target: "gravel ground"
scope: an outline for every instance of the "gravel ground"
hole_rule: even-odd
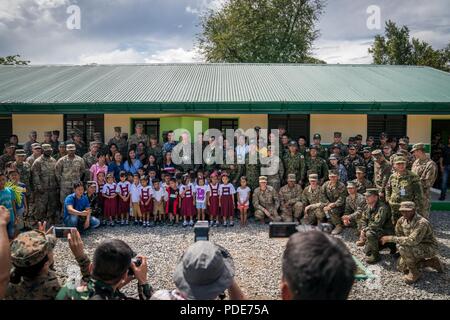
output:
[[[287,239],[269,239],[268,234],[268,226],[263,226],[252,223],[248,227],[242,228],[237,225],[232,228],[213,228],[210,232],[210,239],[228,249],[234,259],[237,280],[247,296],[251,299],[279,299],[279,281],[281,277],[281,258]],[[440,255],[447,267],[446,273],[440,274],[430,270],[426,270],[421,280],[413,286],[404,283],[399,272],[395,271],[395,260],[389,253],[387,249],[382,252],[382,259],[380,263],[374,266],[369,266],[372,273],[376,276],[374,280],[356,282],[350,294],[350,299],[450,299],[450,283],[449,279],[450,271],[450,212],[432,212],[431,219],[439,244]],[[149,257],[149,281],[155,289],[173,289],[172,274],[179,257],[182,253],[193,241],[193,228],[159,226],[154,228],[126,227],[102,228],[88,234],[83,238],[86,250],[91,258],[96,246],[105,239],[116,238],[126,241],[134,251]],[[67,240],[59,241],[55,249],[55,266],[63,284],[68,268],[77,266],[68,247]],[[363,262],[364,256],[363,251],[354,244],[357,239],[353,230],[347,229],[342,233],[342,237],[352,253]],[[129,295],[136,296],[136,288],[134,282],[123,289]]]

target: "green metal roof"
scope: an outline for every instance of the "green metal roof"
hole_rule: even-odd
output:
[[[257,64],[204,64],[105,65],[67,66],[0,66],[0,112],[202,112],[260,112],[269,113],[296,112],[300,113],[337,111],[359,113],[383,112],[392,113],[450,113],[450,74],[427,67],[404,66],[348,65]]]

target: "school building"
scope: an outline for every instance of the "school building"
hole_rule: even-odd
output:
[[[364,138],[371,135],[378,137],[380,132],[386,132],[392,136],[410,136],[410,143],[425,142],[429,148],[432,134],[441,132],[445,140],[450,133],[450,74],[427,67],[404,66],[271,64],[159,64],[161,65],[0,66],[0,140],[5,140],[12,133],[18,134],[20,143],[26,142],[29,131],[33,129],[38,130],[38,140],[43,141],[43,131],[60,130],[65,140],[73,127],[83,131],[86,140],[92,139],[93,132],[103,132],[106,141],[113,136],[113,127],[120,126],[123,132],[133,133],[135,124],[142,123],[146,132],[156,134],[160,137],[167,131],[178,128],[193,129],[194,120],[202,121],[204,130],[210,127],[219,129],[238,128],[248,129],[257,126],[264,128],[276,128],[283,123],[294,138],[304,135],[311,139],[314,133],[320,133],[324,144],[332,143],[334,130],[342,132],[344,141],[350,136],[362,134]]]

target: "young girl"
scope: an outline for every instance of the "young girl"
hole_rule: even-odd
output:
[[[156,157],[152,154],[151,153],[148,157],[147,163],[144,166],[144,170],[145,168],[146,172],[150,172],[150,170],[154,170],[157,173],[159,173],[159,166],[158,166]]]
[[[209,187],[205,185],[205,181],[203,177],[201,177],[197,179],[197,184],[195,188],[196,207],[197,211],[197,220],[205,220],[205,216],[206,206],[207,195],[210,191],[209,192]]]
[[[208,210],[210,218],[210,225],[218,227],[219,225],[219,213],[220,209],[219,196],[219,186],[217,172],[216,174],[215,172],[210,175],[209,192],[207,195]],[[216,220],[214,223],[214,219]]]
[[[220,213],[223,218],[224,227],[228,227],[227,220],[227,216],[229,219],[229,223],[230,227],[234,226],[233,215],[234,217],[234,195],[236,192],[234,186],[229,182],[229,178],[227,173],[222,173],[222,183],[219,187],[219,200],[221,209]]]
[[[140,202],[140,208],[143,218],[143,226],[144,228],[149,227],[153,227],[153,221],[150,225],[149,221],[150,215],[153,209],[152,206],[152,190],[151,186],[148,185],[148,178],[147,176],[143,176],[142,178],[141,176],[141,181]]]
[[[141,221],[141,216],[142,216],[140,208],[140,197],[141,189],[142,187],[140,183],[140,179],[138,174],[133,175],[133,182],[130,187],[131,201],[132,205],[132,209],[134,220],[134,225],[138,225]]]
[[[179,202],[179,192],[177,186],[176,180],[175,178],[171,178],[169,182],[169,185],[166,190],[168,199],[166,203],[166,214],[169,214],[170,224],[170,225],[174,226],[174,215],[175,217],[175,225],[177,226],[179,222],[178,208]]]
[[[114,227],[114,220],[117,219],[117,186],[114,182],[114,178],[113,174],[109,173],[106,177],[106,183],[103,187],[102,192],[104,199],[104,214],[105,218],[109,220],[110,227]]]
[[[97,163],[93,164],[90,169],[91,179],[91,180],[96,181],[97,181],[97,176],[99,172],[103,172],[106,174],[108,171],[108,167],[106,164],[106,158],[104,154],[100,153],[98,153],[97,158]]]
[[[104,199],[102,191],[104,186],[106,183],[105,177],[105,173],[103,171],[99,171],[97,175],[97,185],[96,190],[98,198],[98,206],[99,204],[100,215],[99,219],[101,218],[103,221],[103,226],[107,226],[107,220],[104,214]]]
[[[160,183],[158,179],[154,179],[153,182],[153,190],[152,194],[153,202],[153,213],[154,223],[156,224],[158,220],[156,219],[159,218],[159,221],[162,225],[164,218],[165,211],[164,208],[164,204],[166,200],[167,202],[167,195],[166,191],[162,188],[161,189]]]
[[[131,185],[129,181],[127,181],[127,173],[124,171],[120,171],[120,180],[117,184],[118,196],[119,194],[118,201],[118,213],[120,216],[121,221],[120,222],[121,226],[129,225],[128,218],[129,213],[130,209],[130,195]]]
[[[161,171],[162,173],[166,173],[172,176],[174,175],[176,171],[176,167],[172,160],[171,152],[166,152],[164,155],[163,164],[162,162]]]
[[[193,218],[195,211],[195,202],[194,187],[188,174],[185,174],[182,179],[182,183],[180,187],[181,206],[181,214],[184,218],[183,227],[185,227],[189,225],[192,226],[194,225]],[[187,220],[188,220],[189,218],[189,224]]]
[[[240,212],[240,222],[241,226],[243,226],[247,225],[247,212],[249,207],[249,203],[250,193],[251,189],[247,186],[247,179],[244,175],[240,179],[240,185],[237,189],[237,200],[238,204],[237,205]]]

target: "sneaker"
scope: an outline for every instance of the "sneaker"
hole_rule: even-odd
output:
[[[150,227],[154,227],[155,226],[155,222],[154,221],[150,221],[148,225]]]
[[[230,227],[233,227],[234,225],[234,221],[231,221],[229,224]]]
[[[228,227],[228,223],[226,222],[224,222],[223,225],[223,227]]]
[[[220,226],[220,222],[216,221],[214,225],[216,228]]]
[[[193,227],[194,225],[194,223],[192,219],[189,223],[189,226]]]
[[[169,226],[173,226],[174,225],[174,221],[173,220],[169,222]]]
[[[147,223],[144,221],[142,224],[143,228],[146,228],[147,227]]]
[[[114,227],[115,225],[114,221],[111,221],[109,225],[111,226],[109,227]]]
[[[183,227],[187,227],[188,226],[188,222],[186,221],[184,221],[182,225]]]
[[[103,221],[102,225],[105,226],[107,226],[108,223],[107,220],[103,220]]]
[[[125,225],[128,226],[129,226],[129,221],[127,220],[125,220]]]
[[[125,225],[125,221],[123,220],[121,220],[120,225],[123,226]]]
[[[140,226],[142,226],[144,222],[140,220],[139,223]]]

